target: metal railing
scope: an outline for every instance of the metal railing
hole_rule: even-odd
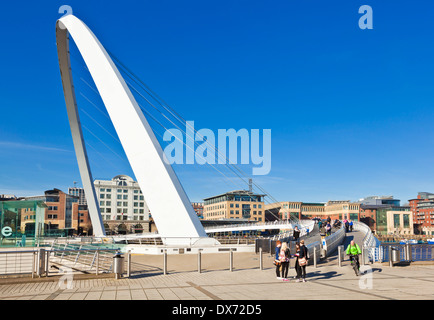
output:
[[[22,250],[20,251],[4,251],[0,252],[0,275],[10,275],[27,274],[31,274],[35,269],[35,257],[38,251],[28,250]]]
[[[363,241],[364,258],[368,261],[377,262],[384,260],[384,251],[379,240],[375,237],[370,228],[365,223],[357,221],[353,221],[353,226],[354,230],[359,231],[365,234]]]
[[[400,262],[404,261],[409,262],[434,261],[434,245],[430,244],[381,244],[380,248],[382,255],[380,262],[390,262],[392,258],[391,253],[392,248],[399,251],[399,257],[398,261],[391,261],[393,262]]]
[[[84,248],[82,245],[81,248],[72,248],[68,245],[61,247],[48,249],[42,248],[35,250],[0,251],[0,276],[22,275],[37,276],[47,276],[54,273],[58,273],[66,268],[76,272],[101,274],[99,273],[109,273],[113,272],[113,255],[120,250],[116,249],[98,248]]]

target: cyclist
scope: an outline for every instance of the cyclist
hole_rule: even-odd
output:
[[[346,254],[349,255],[351,263],[352,262],[354,258],[358,271],[360,268],[359,258],[359,254],[361,254],[362,253],[360,247],[357,245],[353,239],[348,246],[346,250]]]

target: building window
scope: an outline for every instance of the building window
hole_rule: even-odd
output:
[[[399,214],[395,214],[393,215],[394,221],[394,228],[399,228],[400,226],[400,216]]]
[[[403,217],[404,228],[409,228],[410,226],[410,215],[408,214],[404,214]]]

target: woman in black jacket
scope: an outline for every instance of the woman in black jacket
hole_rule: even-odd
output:
[[[296,268],[297,274],[297,278],[296,282],[300,282],[301,281],[306,282],[305,277],[306,279],[306,268],[308,257],[308,250],[304,244],[304,240],[301,240],[299,244],[297,242],[296,247],[296,257],[297,257],[295,266]],[[300,264],[300,260],[306,260],[305,264],[301,263]]]

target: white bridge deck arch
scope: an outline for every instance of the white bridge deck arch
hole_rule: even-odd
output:
[[[195,238],[197,243],[216,242],[208,237],[171,165],[164,160],[165,155],[153,131],[126,83],[109,55],[92,31],[80,20],[71,14],[63,17],[56,22],[56,35],[58,55],[64,94],[73,141],[82,182],[86,197],[95,236],[105,236],[105,232],[94,186],[78,112],[69,55],[69,37],[72,37],[89,71],[106,108],[127,157],[160,233],[166,239],[179,238]]]

